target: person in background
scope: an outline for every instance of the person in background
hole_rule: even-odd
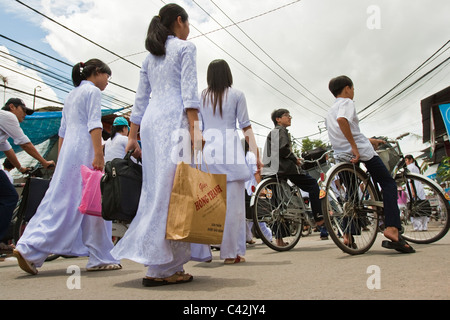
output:
[[[11,186],[13,186],[13,177],[10,172],[14,167],[8,159],[5,159],[3,163],[3,170],[0,170],[3,173],[9,178],[10,186],[5,179],[0,179],[0,183],[1,189],[9,190],[13,190],[15,191],[14,187],[11,189]],[[7,227],[5,231],[3,227],[0,231],[0,255],[3,254],[8,255],[12,254],[14,248],[15,248],[13,244],[8,244],[5,240],[5,242],[2,241],[3,237],[6,237],[8,228]],[[5,216],[5,221],[2,221],[1,225],[6,227],[7,226],[9,227],[10,221],[11,223],[11,218]],[[0,197],[0,208],[2,204],[2,199]],[[14,197],[16,200],[15,194],[11,193]],[[2,220],[0,216],[0,221]]]
[[[101,102],[102,92],[108,84],[111,73],[111,69],[104,63],[97,59],[92,59],[84,63],[77,63],[72,70],[72,79],[75,87],[69,94],[65,100],[59,132],[59,154],[58,163],[48,189],[37,210],[18,242],[13,253],[17,259],[21,269],[33,275],[38,273],[37,268],[41,267],[49,254],[55,254],[73,256],[89,256],[86,268],[89,271],[117,270],[122,268],[118,261],[111,256],[110,252],[113,247],[112,238],[112,221],[106,221],[100,217],[82,214],[79,210],[83,186],[81,172],[82,165],[92,169],[102,171],[104,167],[104,160],[102,144]]]
[[[15,168],[9,160],[9,159],[6,158],[3,163],[3,170],[8,177],[11,183],[15,182],[14,181],[14,179],[11,173],[11,171]]]
[[[32,115],[34,111],[26,107],[25,103],[20,98],[10,98],[5,104],[0,113],[0,151],[5,154],[6,158],[13,168],[17,168],[20,173],[26,173],[29,169],[21,165],[15,153],[7,139],[11,137],[16,145],[20,146],[24,151],[34,158],[39,161],[41,165],[45,168],[51,167],[55,165],[54,161],[48,161],[42,157],[30,140],[24,133],[20,126],[20,122],[24,121],[26,115]],[[19,197],[9,177],[9,172],[0,170],[0,240],[4,237],[7,232],[10,225],[14,209],[16,207]],[[6,246],[2,246],[2,251],[8,254],[12,253],[14,247],[10,245]]]
[[[411,221],[413,225],[413,231],[428,231],[428,226],[429,216],[425,215],[426,216],[411,217]],[[425,191],[422,183],[418,181],[414,181],[414,187],[411,181],[411,190],[413,194],[414,200],[423,201],[427,201]],[[417,162],[411,154],[409,154],[404,156],[407,167],[408,170],[413,173],[420,174],[420,170]],[[407,199],[410,201],[413,199]],[[430,210],[431,212],[431,207]]]
[[[128,135],[130,127],[127,120],[123,117],[118,117],[114,119],[111,132],[111,137],[106,141],[104,146],[105,152],[105,162],[110,161],[116,158],[123,159],[126,154],[125,150],[128,143]]]
[[[249,145],[247,141],[243,138],[244,142],[245,159],[250,171],[252,174],[249,180],[245,181],[245,191],[246,219],[247,219],[246,224],[247,228],[246,233],[246,240],[247,244],[251,245],[256,244],[252,237],[254,236],[252,231],[253,223],[253,218],[251,213],[250,206],[251,197],[253,194],[257,185],[262,181],[260,170],[258,168],[255,154],[249,150]],[[265,237],[271,241],[272,241],[272,233],[265,222],[259,222],[260,228],[264,233]]]
[[[202,170],[217,174],[227,174],[227,201],[225,225],[222,242],[220,248],[220,256],[226,264],[245,262],[246,240],[245,199],[243,191],[245,187],[245,181],[251,177],[251,173],[245,161],[244,151],[241,146],[236,126],[236,121],[250,145],[250,149],[256,156],[256,164],[259,171],[261,164],[255,138],[251,126],[244,93],[232,87],[233,79],[229,65],[225,60],[217,59],[209,64],[207,72],[207,82],[208,86],[202,93],[201,99],[202,105],[200,112],[203,125],[203,137],[215,137],[211,139],[206,139],[204,150],[205,159],[208,167],[202,166]]]

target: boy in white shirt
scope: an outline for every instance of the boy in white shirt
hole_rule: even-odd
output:
[[[362,134],[359,127],[359,122],[353,100],[354,96],[354,88],[352,80],[346,76],[341,76],[332,79],[329,84],[329,89],[337,99],[331,108],[325,121],[328,132],[329,138],[334,150],[336,158],[354,163],[363,162],[370,173],[375,183],[379,183],[383,193],[383,198],[385,222],[386,228],[384,232],[384,236],[392,241],[383,241],[382,246],[386,248],[393,249],[405,253],[412,253],[416,251],[400,236],[399,231],[401,227],[400,214],[397,203],[397,190],[395,181],[391,176],[384,164],[375,151],[379,144],[385,143],[383,140],[375,139],[369,139]],[[346,234],[344,237],[344,241],[348,246],[351,242],[350,235]]]

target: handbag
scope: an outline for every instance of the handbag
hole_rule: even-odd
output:
[[[81,174],[83,183],[82,196],[80,205],[78,209],[81,213],[101,217],[102,215],[102,205],[101,200],[100,181],[103,175],[101,171],[97,170],[93,170],[83,165],[81,167]]]
[[[135,216],[138,208],[142,185],[142,166],[136,163],[131,160],[131,155],[134,151],[129,151],[123,159],[117,158],[105,163],[105,173],[102,178],[100,183],[102,210],[102,217],[106,220],[117,220],[127,222],[131,222]]]
[[[188,164],[182,162],[177,165],[175,177],[170,199],[169,206],[166,230],[166,239],[187,242],[205,244],[221,244],[225,222],[226,208],[226,174],[213,174],[201,171],[198,167],[192,167]]]

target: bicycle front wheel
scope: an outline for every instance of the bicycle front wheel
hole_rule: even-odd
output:
[[[322,209],[326,227],[332,239],[338,247],[348,254],[356,255],[364,253],[371,248],[376,238],[379,224],[379,216],[377,210],[380,203],[378,194],[373,184],[366,173],[360,168],[349,163],[341,163],[330,169],[325,182],[325,195],[322,199]]]
[[[294,248],[300,239],[303,222],[300,209],[301,199],[291,188],[285,180],[280,180],[276,178],[269,178],[262,181],[258,186],[252,201],[252,210],[254,227],[259,236],[266,245],[272,249],[278,251],[286,251]]]
[[[421,244],[425,244],[435,242],[439,240],[447,234],[450,224],[448,217],[450,209],[450,205],[442,189],[433,181],[423,176],[412,173],[397,174],[396,181],[398,190],[406,193],[407,197],[403,202],[399,200],[399,206],[402,224],[404,230],[403,237],[410,242]]]

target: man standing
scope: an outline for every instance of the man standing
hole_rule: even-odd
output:
[[[0,152],[4,152],[7,158],[12,164],[16,168],[22,173],[27,172],[27,168],[22,167],[7,139],[11,137],[16,145],[18,145],[31,156],[40,162],[43,167],[47,168],[55,165],[54,161],[48,161],[43,158],[22,130],[19,123],[23,121],[26,115],[31,115],[34,111],[26,107],[25,103],[20,98],[10,98],[0,112]],[[14,209],[17,204],[18,199],[18,195],[4,171],[0,170],[0,239],[2,239],[8,229]],[[12,248],[2,248],[2,252],[8,251],[12,252]]]

